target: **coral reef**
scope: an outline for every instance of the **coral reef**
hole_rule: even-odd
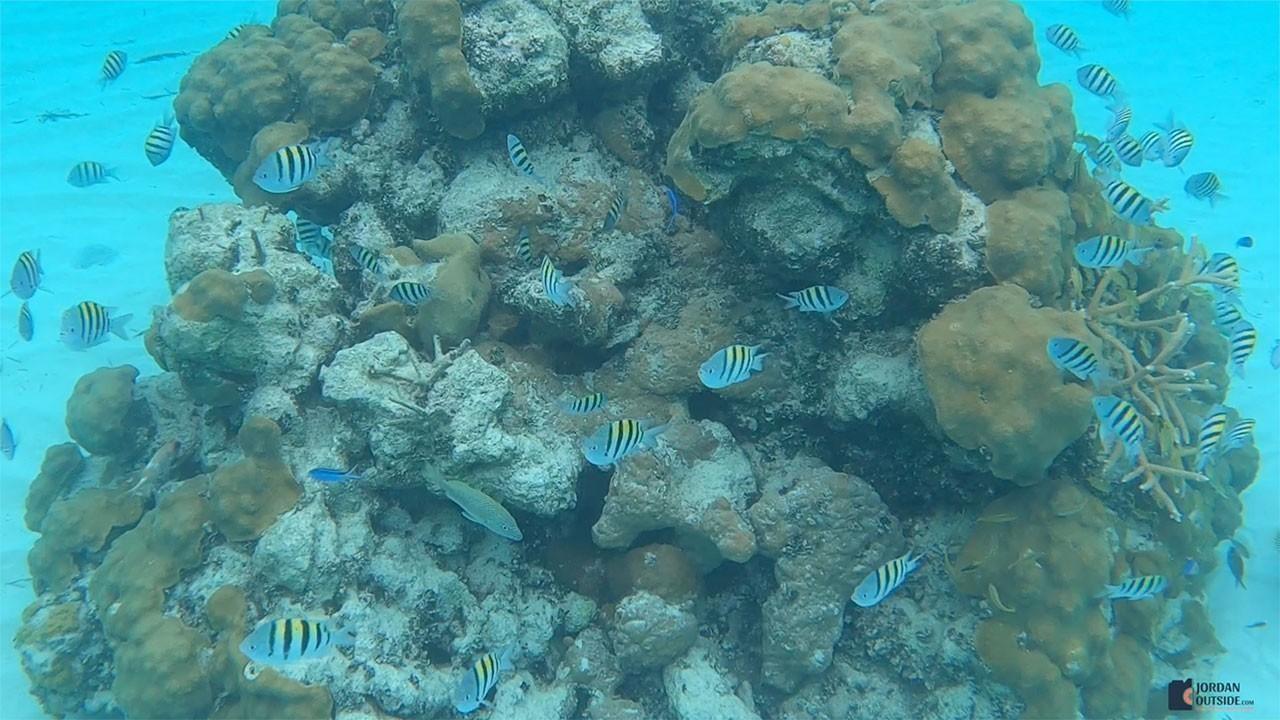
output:
[[[275,718],[448,717],[458,681],[486,651],[510,657],[484,713],[495,718],[811,719],[840,717],[1139,717],[1165,678],[1208,675],[1218,646],[1202,596],[1218,543],[1236,533],[1259,453],[1245,446],[1198,466],[1193,430],[1227,394],[1227,341],[1214,324],[1214,299],[1239,287],[1239,272],[1170,229],[1125,227],[1083,166],[1067,88],[1039,85],[1034,30],[1019,6],[1005,0],[894,2],[435,0],[281,0],[269,25],[247,25],[194,60],[174,102],[184,139],[220,171],[246,204],[175,209],[163,255],[172,300],[156,309],[144,342],[161,373],[106,367],[82,377],[65,410],[70,443],[50,447],[27,495],[24,523],[40,535],[27,558],[36,594],[14,641],[42,707],[52,716]],[[263,618],[320,617],[357,638],[314,662],[251,666],[239,643]],[[258,163],[282,145],[334,138],[326,169],[294,192],[269,196],[252,182]],[[1132,402],[1147,439],[1132,455],[1102,451],[1090,430],[1096,393]],[[622,417],[667,429],[605,471],[585,462],[581,440]],[[735,342],[760,346],[769,358],[750,381],[710,392],[696,370],[712,353]],[[1082,271],[1071,252],[1081,239],[1113,231],[1152,251],[1141,267]],[[868,608],[849,601],[862,579],[909,550],[924,560],[892,594]],[[482,492],[517,518],[521,540],[495,534],[450,499],[454,481]],[[1056,368],[1045,347],[1055,335],[1085,341],[1109,376],[1095,385]],[[1170,578],[1161,597],[1124,604],[1097,600],[1103,586],[1146,573]],[[776,298],[816,285],[840,287],[849,299],[835,312],[805,312]],[[329,229],[329,256],[308,258],[286,209]],[[544,255],[564,275],[572,305],[552,303],[538,267]],[[420,282],[430,294],[410,304],[392,286]],[[506,133],[519,135],[529,167],[507,155]],[[312,477],[315,467],[351,471],[341,483]]]

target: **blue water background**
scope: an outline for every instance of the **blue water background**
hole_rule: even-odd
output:
[[[168,213],[176,206],[235,200],[223,178],[191,149],[179,143],[168,163],[153,169],[142,155],[142,140],[172,99],[144,100],[140,96],[174,90],[194,55],[130,67],[121,79],[102,91],[96,83],[103,56],[111,49],[124,49],[134,61],[153,53],[207,50],[238,22],[271,20],[274,2],[160,3],[0,3],[0,10],[0,267],[6,276],[20,250],[41,248],[48,290],[33,298],[38,338],[12,348],[17,299],[0,298],[0,410],[18,432],[20,447],[14,462],[0,462],[0,583],[26,576],[25,556],[34,537],[22,525],[23,498],[47,445],[67,441],[63,418],[65,402],[77,377],[104,364],[132,363],[147,373],[157,371],[138,340],[113,340],[86,353],[70,353],[56,339],[61,310],[90,298],[135,315],[134,331],[146,329],[150,307],[168,301],[162,262]],[[1259,421],[1257,439],[1265,457],[1260,480],[1246,495],[1246,524],[1240,536],[1254,548],[1248,591],[1237,590],[1224,569],[1217,572],[1210,589],[1210,607],[1226,652],[1214,680],[1244,682],[1244,693],[1260,703],[1254,717],[1280,717],[1280,564],[1271,540],[1280,518],[1280,492],[1275,471],[1280,438],[1280,388],[1266,357],[1280,333],[1277,280],[1280,275],[1280,123],[1276,4],[1241,2],[1137,3],[1129,21],[1105,13],[1098,2],[1035,2],[1026,6],[1039,34],[1054,21],[1072,24],[1089,50],[1080,61],[1042,43],[1042,82],[1065,82],[1075,91],[1080,129],[1101,135],[1107,116],[1103,102],[1076,88],[1075,69],[1084,62],[1101,62],[1117,75],[1135,108],[1134,131],[1144,130],[1172,110],[1197,136],[1184,173],[1161,167],[1126,168],[1125,177],[1151,196],[1172,198],[1173,210],[1159,222],[1200,236],[1211,251],[1235,251],[1244,269],[1246,306],[1262,337],[1245,379],[1234,385],[1230,402]],[[40,717],[10,644],[21,610],[31,599],[29,587],[0,585],[0,718]],[[65,184],[69,167],[89,158],[117,167],[125,181],[80,190]],[[1229,200],[1215,209],[1182,194],[1186,175],[1204,170],[1218,172]],[[106,242],[122,255],[111,265],[77,270],[70,265],[81,245]],[[37,123],[39,113],[58,110],[88,113],[87,118]],[[1253,249],[1235,249],[1233,240],[1246,233],[1257,240]],[[1244,624],[1265,619],[1271,624],[1265,630],[1244,630]]]

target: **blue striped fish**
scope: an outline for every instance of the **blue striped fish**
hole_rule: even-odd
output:
[[[1108,125],[1107,132],[1107,139],[1113,141],[1122,135],[1125,135],[1132,120],[1133,112],[1131,106],[1126,103],[1120,102],[1114,102],[1108,105],[1108,109],[1112,112],[1112,118]]]
[[[242,641],[239,648],[244,655],[256,663],[271,667],[279,667],[292,662],[325,657],[330,654],[330,649],[335,646],[352,646],[355,639],[351,633],[331,626],[327,620],[315,620],[300,618],[280,618],[263,620]]]
[[[1194,136],[1179,123],[1175,122],[1173,114],[1171,112],[1165,123],[1156,125],[1165,132],[1161,142],[1161,156],[1164,166],[1173,167],[1180,165],[1194,145]]]
[[[909,552],[886,563],[867,575],[854,590],[851,599],[859,607],[871,607],[877,604],[903,584],[907,576],[919,566],[921,557]]]
[[[668,205],[668,210],[669,214],[664,224],[664,232],[669,235],[674,233],[677,228],[677,221],[681,213],[681,204],[678,192],[672,188],[664,185],[660,187],[664,192]]]
[[[260,164],[253,177],[255,184],[264,191],[275,194],[292,192],[318,175],[319,170],[332,164],[329,156],[334,140],[321,141],[284,146],[269,154]]]
[[[1214,172],[1203,172],[1191,175],[1184,185],[1185,192],[1194,199],[1208,200],[1211,207],[1215,206],[1217,201],[1226,198],[1221,192],[1221,181]]]
[[[456,711],[463,713],[470,713],[487,704],[486,698],[496,687],[502,673],[513,671],[510,658],[514,646],[507,646],[498,657],[490,652],[483,655],[465,672],[455,689],[453,698]]]
[[[849,300],[849,293],[837,287],[818,285],[787,293],[778,293],[778,297],[786,301],[785,309],[797,308],[802,312],[816,312],[829,317]]]
[[[87,187],[105,182],[109,178],[119,180],[114,170],[96,161],[83,161],[73,166],[67,175],[67,182],[74,187]]]
[[[103,87],[117,79],[122,75],[127,66],[127,54],[119,50],[112,50],[105,57],[100,72],[100,85]]]
[[[554,265],[548,256],[544,256],[540,271],[540,276],[542,288],[547,298],[557,306],[573,305],[573,298],[571,294],[572,285]]]
[[[1237,375],[1242,378],[1245,376],[1245,364],[1257,345],[1257,332],[1255,327],[1247,321],[1241,321],[1234,328],[1229,338],[1231,366]]]
[[[507,141],[508,157],[513,166],[521,173],[545,185],[545,179],[537,173],[523,144],[518,137],[513,134],[507,134]]]
[[[1167,585],[1167,579],[1160,575],[1151,575],[1127,579],[1119,585],[1106,585],[1104,591],[1098,597],[1116,600],[1139,600],[1151,598],[1163,592]]]
[[[1099,421],[1099,436],[1105,448],[1110,449],[1112,442],[1118,440],[1125,445],[1127,456],[1132,460],[1136,459],[1142,448],[1145,438],[1145,431],[1141,416],[1130,403],[1114,396],[1095,396],[1092,401],[1093,408]]]
[[[1064,24],[1054,24],[1046,27],[1045,36],[1049,43],[1055,47],[1069,54],[1079,57],[1084,48],[1076,31],[1072,28]]]
[[[1139,138],[1139,144],[1143,148],[1144,158],[1147,160],[1155,160],[1160,158],[1163,152],[1162,148],[1163,138],[1159,132],[1155,131],[1149,131]]]
[[[15,262],[10,281],[11,290],[16,297],[23,300],[30,299],[39,288],[43,276],[43,272],[40,262],[40,250],[35,251],[22,251]]]
[[[34,324],[33,319],[28,302],[24,301],[20,306],[17,321],[17,328],[20,338],[24,341],[28,342],[32,340],[34,335]]]
[[[1144,155],[1142,147],[1138,141],[1128,134],[1123,134],[1113,141],[1117,156],[1123,163],[1132,167],[1138,167],[1142,164]]]
[[[1090,380],[1097,385],[1109,379],[1109,375],[1099,362],[1096,353],[1085,343],[1070,337],[1053,337],[1047,341],[1046,350],[1051,362],[1059,369],[1070,373],[1081,380]]]
[[[1129,241],[1116,235],[1099,235],[1076,244],[1073,254],[1080,266],[1097,269],[1119,267],[1127,262],[1139,267],[1144,261],[1146,255],[1157,248],[1153,247],[1139,248]]]
[[[128,314],[112,318],[115,309],[90,301],[83,301],[67,309],[62,316],[60,339],[73,350],[83,350],[106,341],[110,333],[122,339],[128,339],[126,324],[132,316]]]
[[[759,351],[761,346],[750,346],[739,344],[734,344],[721,349],[714,354],[699,367],[699,378],[703,385],[711,389],[720,389],[746,381],[755,373],[764,370],[764,359],[769,355]]]
[[[602,229],[603,232],[608,232],[615,228],[622,217],[626,209],[628,200],[624,192],[618,191],[612,196],[607,214]]]
[[[383,259],[381,254],[362,245],[358,244],[352,244],[348,251],[350,255],[361,268],[372,273],[380,275],[383,271]]]
[[[406,280],[394,283],[390,288],[389,295],[393,300],[408,306],[415,306],[429,300],[432,295],[430,288],[419,282]]]
[[[156,124],[146,137],[144,143],[144,152],[149,162],[154,166],[160,165],[170,157],[177,135],[174,125],[174,119],[172,115],[167,115],[162,121]]]
[[[1222,438],[1227,428],[1228,416],[1226,409],[1219,405],[1214,407],[1208,415],[1202,420],[1197,437],[1198,453],[1196,467],[1197,472],[1203,473],[1214,458]]]
[[[1228,331],[1238,323],[1244,320],[1243,314],[1235,302],[1227,298],[1219,298],[1214,305],[1214,321],[1217,326],[1224,331]]]
[[[6,419],[0,418],[0,452],[6,460],[13,460],[16,453],[17,445],[15,434]]]
[[[599,392],[595,392],[579,397],[575,397],[567,400],[561,401],[559,405],[562,410],[568,414],[573,415],[584,415],[593,413],[603,408],[607,401],[605,395]]]
[[[594,433],[583,440],[581,446],[584,457],[593,465],[606,469],[614,465],[627,456],[640,450],[655,447],[658,436],[667,429],[667,425],[649,426],[639,420],[629,419],[620,419],[599,427]]]
[[[532,244],[530,235],[526,226],[521,225],[518,229],[515,249],[516,255],[524,264],[531,264],[534,258]]]
[[[1104,190],[1104,196],[1118,215],[1122,218],[1134,224],[1141,225],[1150,225],[1154,219],[1154,215],[1167,210],[1167,200],[1151,201],[1130,185],[1120,180],[1113,180],[1107,184]]]
[[[1102,0],[1102,4],[1105,10],[1110,13],[1119,17],[1123,17],[1127,20],[1131,9],[1131,0]]]
[[[1253,444],[1253,434],[1256,424],[1255,419],[1242,418],[1231,426],[1221,447],[1221,453]]]
[[[1103,66],[1096,64],[1091,64],[1080,67],[1077,71],[1077,78],[1080,85],[1093,94],[1103,97],[1115,97],[1120,94],[1119,85],[1114,76]]]
[[[354,470],[343,470],[332,468],[326,468],[318,467],[310,470],[307,474],[308,478],[317,482],[337,484],[352,481],[360,480],[363,476]]]

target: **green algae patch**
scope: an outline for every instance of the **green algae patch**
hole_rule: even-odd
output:
[[[294,506],[302,491],[287,465],[280,458],[280,429],[273,421],[255,416],[245,422],[237,436],[245,457],[241,461],[219,468],[210,480],[211,518],[217,528],[229,541],[236,542],[256,539],[284,512]]]
[[[981,289],[950,305],[920,330],[917,339],[925,385],[932,400],[939,425],[949,438],[965,449],[985,448],[990,454],[990,469],[996,476],[1023,485],[1038,483],[1056,456],[1085,432],[1092,419],[1090,387],[1070,382],[1050,361],[1044,348],[1052,336],[1076,337],[1095,345],[1099,342],[1086,330],[1081,314],[1032,307],[1027,291],[1017,285],[1005,284]]]
[[[54,501],[69,489],[84,466],[84,457],[75,443],[63,443],[51,446],[47,449],[38,475],[31,483],[26,499],[24,521],[28,529],[37,532]]]
[[[100,368],[80,378],[66,404],[66,427],[71,438],[93,455],[124,455],[134,451],[147,440],[152,429],[152,422],[146,402],[134,395],[134,384],[139,371],[129,364],[112,368]]]

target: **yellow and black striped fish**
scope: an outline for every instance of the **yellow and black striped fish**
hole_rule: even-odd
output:
[[[469,714],[484,705],[489,694],[497,686],[501,673],[513,670],[510,659],[513,646],[508,646],[499,657],[491,652],[483,654],[463,675],[454,691],[454,702],[456,711]]]
[[[1113,141],[1120,136],[1126,134],[1128,128],[1132,120],[1133,112],[1131,106],[1126,103],[1120,102],[1114,102],[1107,107],[1112,111],[1112,119],[1108,125],[1107,132],[1107,139]]]
[[[28,304],[25,300],[20,306],[17,323],[18,333],[21,339],[28,342],[32,340],[34,335],[34,321]]]
[[[606,402],[606,398],[602,392],[595,392],[582,396],[562,401],[560,404],[561,409],[565,412],[572,415],[583,415],[592,413],[602,408]]]
[[[1077,78],[1082,87],[1096,95],[1104,97],[1116,96],[1119,91],[1119,86],[1114,76],[1103,66],[1096,64],[1091,64],[1080,67],[1077,71]]]
[[[240,644],[239,648],[243,654],[255,662],[266,666],[280,666],[290,662],[325,657],[333,646],[349,646],[354,644],[354,638],[350,633],[333,627],[326,621],[297,618],[264,619]]]
[[[1117,156],[1123,163],[1132,167],[1137,167],[1141,166],[1144,158],[1144,152],[1140,143],[1130,135],[1122,134],[1113,141]]]
[[[760,352],[761,346],[749,346],[741,344],[734,344],[721,349],[699,366],[699,379],[704,386],[713,389],[720,389],[746,381],[755,373],[764,371],[764,359],[768,357],[768,353]]]
[[[1141,225],[1150,225],[1157,213],[1167,210],[1167,204],[1165,200],[1153,201],[1141,194],[1137,189],[1121,180],[1115,180],[1108,183],[1104,189],[1104,196],[1118,215],[1122,218],[1134,224]]]
[[[290,145],[280,148],[266,157],[259,166],[254,175],[254,183],[266,192],[275,193],[286,193],[297,189],[317,175],[320,169],[328,165],[328,149],[334,141],[330,141]]]
[[[654,447],[658,436],[666,430],[666,425],[647,427],[640,421],[632,419],[616,420],[598,428],[597,431],[583,441],[582,450],[587,460],[598,467],[606,468],[617,463],[631,453],[640,449]]]
[[[1176,122],[1171,112],[1165,123],[1157,125],[1165,134],[1161,141],[1160,149],[1163,162],[1167,167],[1174,167],[1179,165],[1189,153],[1194,144],[1194,136],[1180,124]]]
[[[571,284],[554,265],[548,256],[544,256],[540,270],[541,282],[545,295],[554,305],[561,306],[573,304],[573,298],[571,294]]]
[[[1162,135],[1156,131],[1149,131],[1139,139],[1139,143],[1143,150],[1145,160],[1155,160],[1161,157],[1162,149]]]
[[[31,298],[39,287],[43,273],[40,263],[40,251],[22,251],[15,262],[10,281],[11,289],[14,295],[23,300]]]
[[[879,603],[902,584],[908,575],[919,566],[921,557],[910,551],[904,555],[887,562],[866,576],[855,589],[851,600],[860,607],[871,607]]]
[[[1046,38],[1052,45],[1065,52],[1079,57],[1081,52],[1085,49],[1082,45],[1079,36],[1073,28],[1064,24],[1053,24],[1046,28]]]
[[[1132,600],[1140,600],[1150,598],[1162,592],[1168,584],[1165,577],[1158,575],[1151,575],[1131,578],[1118,585],[1107,585],[1103,593],[1099,596],[1109,599]]]
[[[846,303],[849,297],[848,293],[840,288],[833,286],[817,285],[805,288],[801,290],[788,293],[777,293],[778,297],[786,301],[785,309],[798,308],[803,312],[815,312],[827,315],[836,311]]]
[[[626,208],[627,204],[627,196],[621,191],[617,191],[611,199],[610,206],[602,228],[603,232],[608,232],[616,227]]]
[[[1223,406],[1216,406],[1203,420],[1200,426],[1198,436],[1198,455],[1196,467],[1197,472],[1203,473],[1214,457],[1220,442],[1226,430],[1228,421],[1228,414]]]
[[[249,25],[248,23],[241,23],[233,27],[227,34],[224,39],[234,39],[240,36],[241,34]]]
[[[540,182],[546,182],[536,171],[523,144],[518,137],[513,134],[508,134],[507,138],[508,156],[513,166],[521,173]]]
[[[1242,418],[1232,425],[1226,436],[1221,452],[1225,453],[1231,450],[1245,446],[1253,443],[1253,434],[1256,424],[1256,420],[1247,418]]]
[[[518,258],[525,264],[531,264],[534,258],[532,245],[530,235],[526,226],[521,225],[518,230],[515,251]]]
[[[1185,192],[1194,199],[1208,200],[1211,207],[1215,207],[1217,201],[1224,198],[1221,192],[1222,184],[1215,172],[1202,172],[1194,174],[1188,178],[1184,185]]]
[[[125,70],[127,65],[127,54],[119,50],[112,50],[105,57],[101,68],[100,83],[103,87],[107,84],[119,78]]]
[[[1109,448],[1113,441],[1118,440],[1125,445],[1127,457],[1135,460],[1142,449],[1145,438],[1145,430],[1141,416],[1129,402],[1113,396],[1095,396],[1091,402],[1099,422],[1099,434],[1103,444]]]
[[[411,306],[415,306],[431,298],[430,288],[421,283],[413,281],[400,281],[393,284],[389,292],[390,297],[400,303]]]
[[[108,334],[113,334],[123,339],[128,339],[126,324],[132,318],[129,314],[113,317],[114,308],[106,307],[92,301],[82,301],[63,312],[61,327],[61,340],[73,350],[83,350],[101,343],[108,339]]]
[[[1245,377],[1245,364],[1255,349],[1257,342],[1257,332],[1255,327],[1247,321],[1242,321],[1236,325],[1229,338],[1231,365],[1238,377]]]
[[[381,274],[383,271],[383,258],[379,253],[359,244],[352,244],[350,248],[349,252],[352,257],[361,268],[375,274]]]
[[[156,124],[147,136],[144,142],[144,151],[147,158],[154,167],[163,163],[170,157],[176,138],[176,131],[173,124],[173,118],[170,114],[161,122]]]
[[[107,178],[120,179],[115,175],[115,171],[96,161],[83,161],[73,166],[67,175],[67,182],[74,187],[86,187],[105,182]]]

